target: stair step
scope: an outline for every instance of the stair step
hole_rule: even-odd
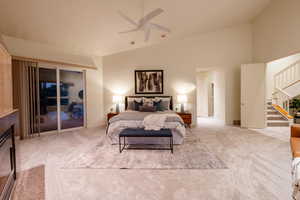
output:
[[[273,121],[271,120],[278,120],[281,121],[279,120],[284,121],[286,120],[283,116],[279,115],[270,115],[272,116],[267,116],[267,120],[269,121],[269,120]]]
[[[268,122],[275,123],[288,122],[288,120],[268,120]]]
[[[289,126],[289,121],[285,120],[268,120],[267,122],[267,126],[270,127],[284,127]]]
[[[275,111],[267,111],[267,114],[270,115],[281,115],[278,111],[274,110]]]
[[[270,106],[268,106],[267,109],[270,110],[275,110],[274,107]]]
[[[275,122],[277,123],[271,122],[272,123],[268,122],[267,125],[269,127],[288,127],[289,126],[289,122],[281,122],[279,123]]]

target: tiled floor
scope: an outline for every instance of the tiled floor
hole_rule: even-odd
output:
[[[17,142],[17,157],[19,169],[27,169],[42,164],[46,164],[46,197],[50,200],[99,200],[172,200],[182,200],[186,199],[193,200],[245,200],[249,199],[258,200],[286,200],[291,199],[291,180],[290,171],[291,157],[289,143],[289,128],[269,128],[262,130],[250,130],[234,127],[224,126],[220,123],[211,119],[200,119],[197,126],[189,130],[197,133],[210,150],[226,163],[229,169],[189,170],[141,170],[107,169],[62,169],[61,165],[67,160],[69,155],[97,145],[105,136],[105,130],[98,128],[68,132],[58,135],[49,135]]]

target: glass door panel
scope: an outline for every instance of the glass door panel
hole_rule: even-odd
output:
[[[70,128],[83,127],[84,125],[84,83],[83,72],[63,70],[59,70],[60,74],[60,113],[61,129],[66,129]]]
[[[40,68],[39,69],[39,90],[40,112],[40,132],[51,131],[56,130],[58,129],[57,110],[57,76],[56,69]]]

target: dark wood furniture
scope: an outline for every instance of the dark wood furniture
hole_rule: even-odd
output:
[[[107,116],[107,124],[111,118],[119,114],[119,113],[114,112],[112,113],[108,113]]]
[[[177,113],[182,119],[184,122],[186,126],[191,127],[192,121],[192,114],[190,113]]]
[[[0,180],[0,200],[6,200],[10,199],[12,190],[13,190],[14,184],[16,180],[16,160],[15,141],[14,137],[18,122],[18,114],[16,110],[14,110],[4,115],[0,116],[0,149],[1,153],[0,162],[1,168],[0,175],[1,173]]]
[[[139,149],[162,150],[170,150],[172,154],[173,152],[173,137],[172,133],[170,129],[162,129],[158,131],[150,130],[145,130],[141,128],[137,129],[132,128],[128,128],[121,131],[121,133],[119,135],[119,150],[121,154],[124,149],[132,149],[136,150]],[[130,147],[130,145],[126,143],[126,138],[128,138],[129,137],[136,137],[134,138],[141,137],[165,137],[170,138],[170,141],[169,148],[146,148],[147,145],[145,145],[138,147]],[[121,138],[123,138],[123,146],[122,148]]]
[[[148,98],[156,98],[154,97],[161,98],[170,98],[170,105],[169,109],[172,110],[173,110],[173,103],[172,96],[125,96],[125,110],[127,109],[128,105],[128,98],[143,98],[141,97]]]

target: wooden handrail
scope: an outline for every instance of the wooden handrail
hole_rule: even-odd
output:
[[[275,109],[279,112],[285,117],[288,119],[293,119],[294,117],[290,115],[289,114],[288,112],[279,105],[275,104],[272,104],[272,105],[274,108]]]

